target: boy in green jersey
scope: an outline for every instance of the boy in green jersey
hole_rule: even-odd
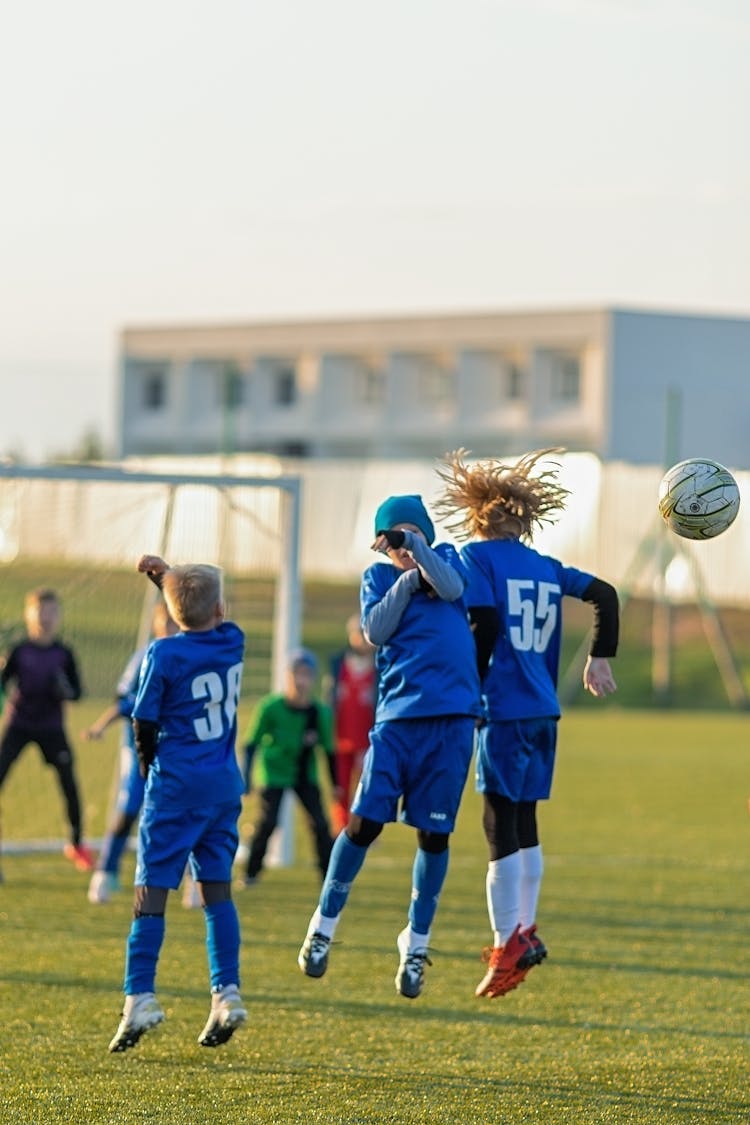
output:
[[[244,884],[253,885],[259,877],[270,837],[278,823],[282,799],[286,790],[293,791],[305,810],[316,852],[321,878],[325,876],[332,845],[330,825],[323,807],[317,772],[316,748],[324,750],[335,793],[335,777],[332,715],[329,707],[315,698],[317,661],[313,653],[304,648],[291,653],[288,661],[284,691],[267,695],[259,701],[251,719],[246,738],[244,766],[246,792],[250,793],[254,763],[259,782],[260,817],[250,842]]]

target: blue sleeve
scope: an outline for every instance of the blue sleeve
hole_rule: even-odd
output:
[[[163,687],[163,677],[160,670],[155,644],[150,644],[146,652],[142,665],[138,688],[132,710],[132,717],[158,723],[160,718]]]
[[[455,601],[463,595],[466,582],[466,574],[456,550],[448,544],[440,544],[433,549],[419,536],[407,531],[406,545],[420,569],[432,586],[437,596],[446,601]]]
[[[372,644],[378,646],[383,644],[396,630],[412,596],[419,587],[419,570],[399,571],[389,563],[371,565],[364,574],[361,589],[362,622],[365,635]]]

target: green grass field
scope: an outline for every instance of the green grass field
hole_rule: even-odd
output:
[[[51,1122],[124,1125],[139,1123],[433,1123],[712,1123],[749,1121],[750,1001],[747,718],[740,714],[626,712],[608,703],[596,709],[573,709],[564,717],[554,797],[539,814],[547,864],[538,925],[551,954],[514,993],[490,1002],[473,998],[483,970],[478,954],[489,937],[484,895],[485,852],[476,797],[468,785],[433,936],[433,961],[422,997],[410,1002],[395,994],[396,940],[408,907],[413,831],[391,825],[369,856],[342,920],[327,976],[317,982],[301,976],[295,958],[319,890],[307,838],[299,827],[296,864],[267,872],[259,886],[237,893],[243,931],[243,994],[250,1011],[250,1024],[225,1046],[212,1051],[196,1046],[208,1007],[202,915],[171,901],[157,988],[168,1020],[125,1055],[109,1055],[106,1048],[118,1022],[124,946],[131,911],[127,892],[103,908],[86,903],[87,876],[77,873],[57,854],[6,855],[0,898],[0,979],[3,999],[0,1061],[2,1120],[27,1125]],[[100,746],[88,748],[79,763],[85,790],[92,791],[112,757]],[[54,785],[27,757],[14,784]],[[12,794],[10,784],[2,797],[8,819]]]

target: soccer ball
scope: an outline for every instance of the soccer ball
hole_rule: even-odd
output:
[[[666,472],[659,486],[658,503],[660,513],[670,529],[681,537],[694,540],[702,540],[716,537],[727,529],[737,516],[740,504],[739,488],[732,474],[717,462],[702,458],[691,458],[675,465]]]

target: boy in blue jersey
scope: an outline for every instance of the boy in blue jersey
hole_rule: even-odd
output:
[[[211,1048],[227,1041],[248,1016],[239,995],[239,920],[231,895],[231,873],[238,842],[237,827],[243,784],[235,753],[237,708],[243,664],[244,636],[235,624],[224,621],[221,570],[209,565],[170,566],[155,555],[140,558],[137,569],[151,577],[161,589],[170,614],[181,632],[150,643],[145,656],[133,710],[136,750],[147,781],[138,837],[133,920],[127,944],[122,1020],[108,1049],[117,1053],[134,1046],[142,1034],[163,1021],[164,1015],[154,994],[157,963],[165,931],[165,910],[169,890],[178,888],[188,858],[203,903],[212,1001],[208,1020],[197,1042]]]
[[[399,994],[414,999],[422,990],[432,923],[448,866],[448,847],[472,755],[474,730],[481,706],[475,650],[464,601],[465,574],[456,550],[445,543],[433,548],[434,528],[419,495],[390,496],[376,511],[373,550],[386,555],[389,562],[373,564],[364,573],[360,591],[362,629],[367,640],[377,648],[378,694],[375,719],[359,785],[352,802],[349,822],[335,841],[318,906],[313,914],[297,962],[307,976],[320,977],[326,972],[330,944],[352,885],[364,861],[369,846],[380,834],[385,823],[399,819],[417,829],[417,848],[412,875],[413,887],[406,928],[398,935],[399,966],[394,983]]]
[[[484,796],[483,825],[490,853],[485,892],[495,944],[487,953],[488,971],[476,989],[476,996],[496,997],[514,989],[548,953],[536,930],[536,914],[544,866],[536,819],[536,802],[550,797],[560,708],[556,690],[562,630],[562,598],[567,595],[593,604],[594,630],[583,677],[584,687],[599,698],[617,690],[608,659],[616,654],[619,625],[618,594],[609,583],[535,551],[528,543],[536,526],[552,521],[564,507],[568,492],[558,484],[555,470],[534,471],[550,450],[529,454],[510,467],[494,459],[467,466],[462,449],[448,457],[439,474],[447,487],[436,508],[459,538],[473,538],[460,552],[470,578],[466,595],[475,636],[487,721],[478,738],[477,788]]]
[[[137,819],[142,805],[145,785],[136,751],[131,717],[138,686],[141,665],[148,646],[144,645],[133,653],[118,682],[115,701],[94,722],[84,733],[86,740],[99,740],[112,723],[121,720],[123,728],[120,755],[120,781],[115,802],[115,813],[102,844],[95,871],[92,875],[87,896],[90,902],[96,904],[108,903],[113,892],[119,889],[119,876],[121,862],[131,830]],[[163,601],[159,601],[153,609],[151,629],[153,639],[174,635],[178,630]]]

